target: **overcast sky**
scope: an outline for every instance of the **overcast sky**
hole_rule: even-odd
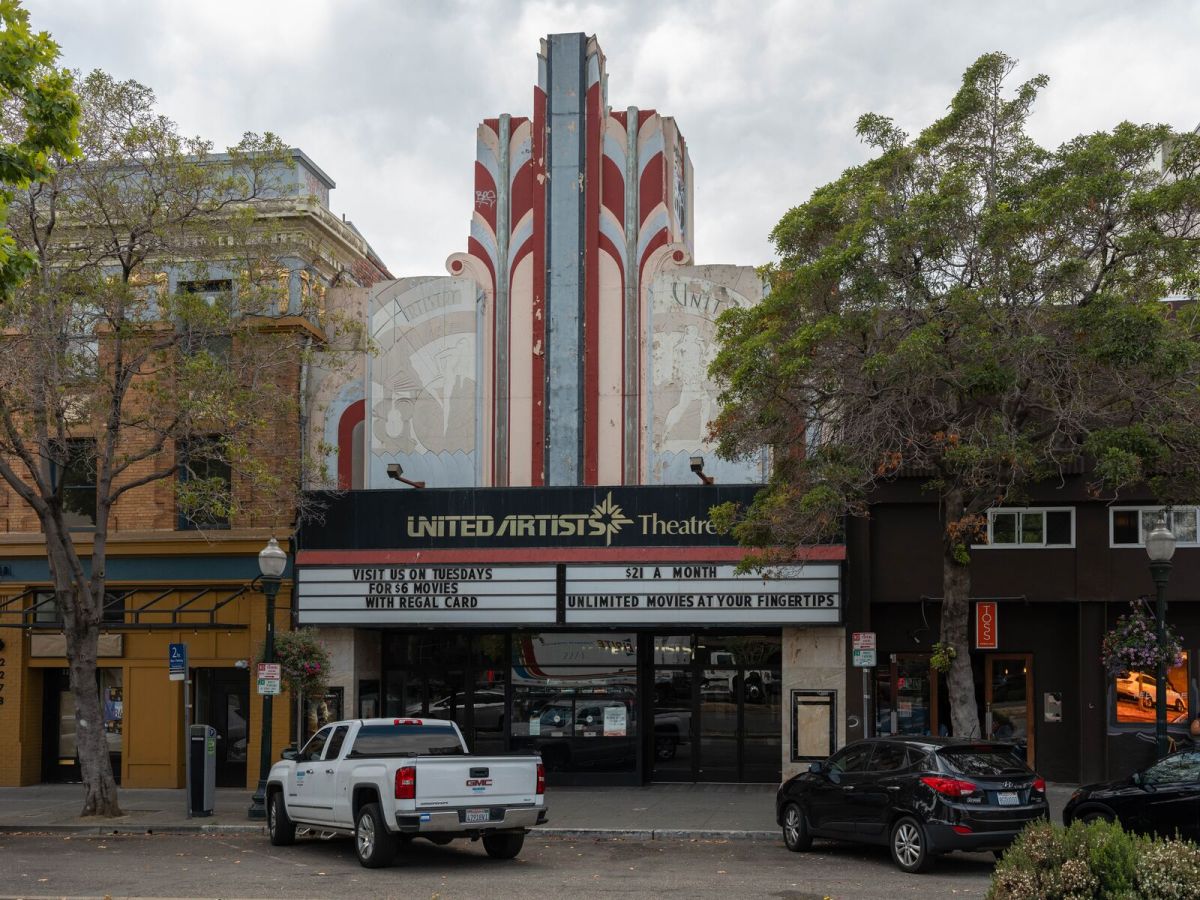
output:
[[[26,0],[36,27],[50,31],[61,45],[65,65],[138,80],[156,89],[161,109],[185,130],[226,146],[246,131],[273,131],[308,154],[338,183],[330,205],[354,221],[396,275],[443,274],[447,255],[465,249],[473,190],[474,130],[479,120],[503,113],[530,115],[539,39],[551,31],[596,34],[607,57],[610,106],[652,108],[675,117],[689,145],[696,173],[696,262],[762,264],[773,256],[768,234],[784,212],[866,155],[852,132],[855,118],[865,111],[884,113],[913,133],[942,113],[968,64],[984,51],[1001,50],[1020,60],[1019,79],[1045,72],[1052,80],[1036,108],[1031,130],[1043,144],[1054,145],[1080,132],[1106,129],[1124,119],[1192,128],[1200,121],[1200,2],[1169,2],[952,2],[733,2],[618,0],[611,2],[417,2],[413,0]]]

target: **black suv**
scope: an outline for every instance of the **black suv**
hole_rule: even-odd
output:
[[[938,854],[958,850],[1002,852],[1028,822],[1049,818],[1044,781],[1025,765],[1013,744],[930,737],[893,737],[855,742],[786,782],[779,789],[776,802],[777,820],[789,851],[807,851],[814,837],[889,845],[894,862],[905,872],[926,872]]]

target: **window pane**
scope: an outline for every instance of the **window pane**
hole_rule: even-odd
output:
[[[88,440],[72,440],[67,443],[65,462],[59,471],[63,498],[64,520],[68,527],[73,529],[94,527],[96,514],[96,464],[93,441]]]
[[[1157,784],[1187,782],[1192,782],[1200,780],[1200,752],[1192,751],[1186,751],[1166,757],[1145,771],[1144,776],[1145,782],[1149,784]]]
[[[1026,512],[1021,514],[1021,544],[1044,544],[1044,514],[1040,512]]]
[[[1071,511],[1053,511],[1046,513],[1046,545],[1069,545],[1071,541]]]
[[[1140,539],[1139,530],[1139,513],[1135,510],[1114,510],[1112,514],[1113,538],[1113,545],[1137,545]]]
[[[100,689],[103,706],[104,729],[106,742],[109,753],[121,753],[123,749],[123,670],[118,668],[104,668],[98,670]]]
[[[871,770],[883,772],[901,769],[906,765],[907,757],[906,750],[903,745],[887,743],[881,743],[877,746],[875,754],[871,761]]]
[[[863,743],[847,748],[831,762],[830,769],[837,772],[848,773],[865,770],[873,748],[872,743]]]
[[[1017,517],[1015,513],[994,513],[992,520],[992,544],[1013,544],[1017,543],[1016,521]]]
[[[1163,510],[1160,508],[1141,510],[1141,528],[1140,535],[1141,539],[1140,543],[1145,544],[1149,533],[1158,523],[1163,514]]]
[[[1185,509],[1178,509],[1173,511],[1173,531],[1178,542],[1195,543],[1197,539],[1197,519],[1195,507]]]
[[[1116,715],[1118,723],[1152,724],[1155,720],[1157,691],[1156,676],[1153,671],[1138,671],[1134,670],[1115,677]],[[1183,662],[1180,666],[1169,668],[1167,676],[1166,704],[1168,724],[1182,725],[1187,722],[1189,702],[1187,674],[1187,654],[1185,652]]]

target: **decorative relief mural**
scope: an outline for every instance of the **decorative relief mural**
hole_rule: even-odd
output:
[[[371,334],[378,352],[370,361],[369,422],[371,487],[388,487],[386,464],[399,461],[406,476],[439,487],[477,485],[476,448],[480,412],[477,285],[468,278],[405,279],[379,286],[372,299]]]
[[[717,352],[716,321],[720,314],[733,306],[750,306],[762,298],[762,283],[752,268],[731,266],[688,266],[659,273],[650,285],[648,303],[650,340],[647,346],[644,415],[648,483],[686,483],[696,480],[689,467],[690,455],[705,455],[705,472],[726,483],[757,482],[764,478],[763,460],[756,458],[732,462],[719,461],[712,446],[705,441],[709,422],[719,413],[718,390],[707,371]]]

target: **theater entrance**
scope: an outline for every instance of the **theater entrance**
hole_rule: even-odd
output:
[[[779,782],[781,775],[781,637],[770,635],[709,636],[705,635],[655,636],[654,640],[653,689],[654,718],[653,743],[647,757],[652,760],[651,780],[663,782]]]

